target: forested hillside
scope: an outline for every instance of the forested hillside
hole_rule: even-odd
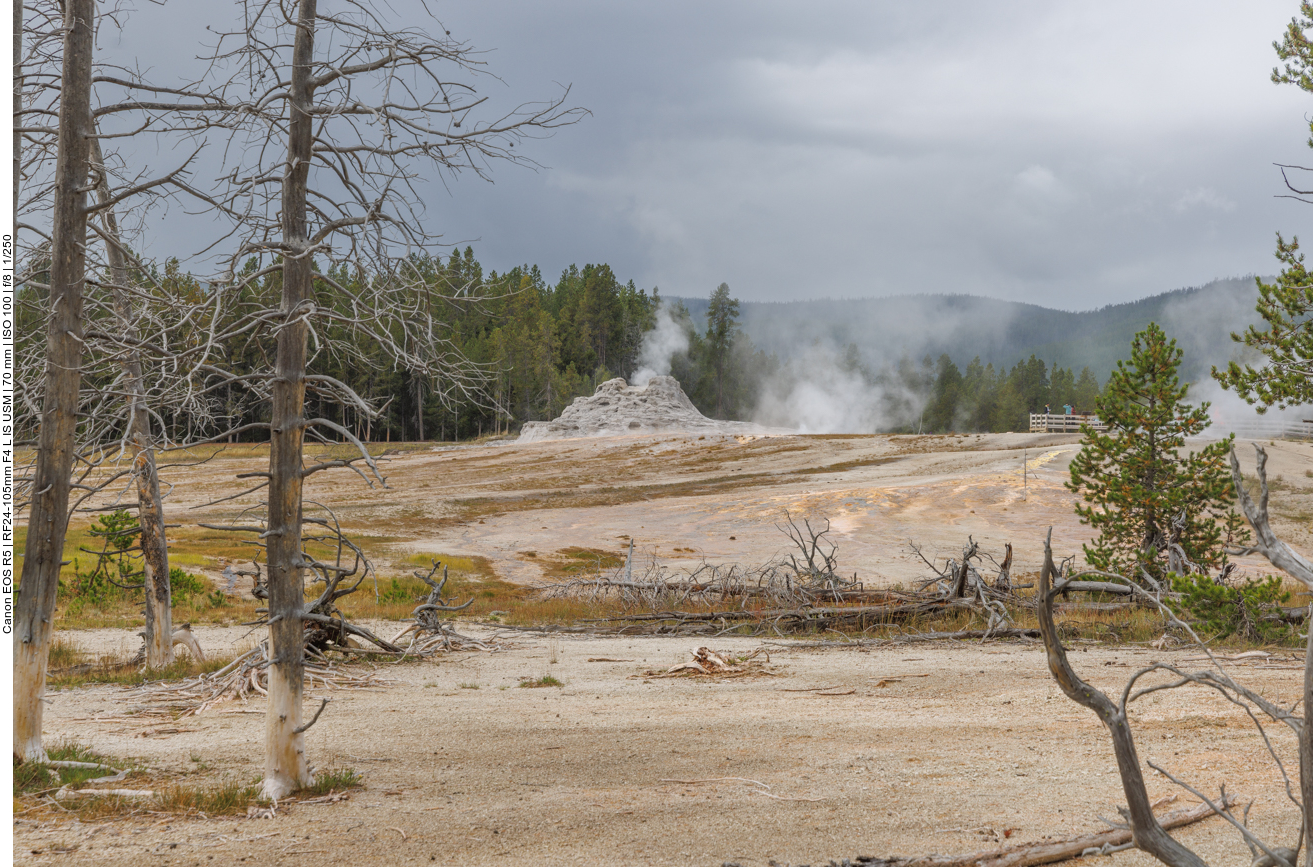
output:
[[[787,358],[816,342],[841,347],[855,344],[865,364],[876,366],[905,355],[918,359],[947,353],[961,367],[978,356],[983,363],[1009,367],[1033,355],[1050,363],[1077,370],[1087,366],[1103,381],[1119,359],[1125,358],[1133,335],[1155,320],[1186,349],[1182,377],[1193,381],[1206,374],[1211,365],[1230,358],[1235,346],[1228,336],[1254,320],[1255,280],[1251,277],[1218,280],[1200,287],[1178,289],[1131,302],[1076,312],[962,294],[911,295],[869,299],[824,299],[776,303],[742,301],[741,328],[754,343]],[[678,298],[698,323],[705,317],[706,298]]]
[[[1029,413],[1065,405],[1086,411],[1135,332],[1156,320],[1186,348],[1185,375],[1196,379],[1231,352],[1230,330],[1242,327],[1252,307],[1252,280],[1230,280],[1082,313],[961,295],[770,303],[739,302],[724,284],[707,298],[664,298],[617,276],[607,264],[571,266],[551,284],[535,265],[486,273],[470,247],[444,258],[411,258],[430,294],[423,301],[441,328],[449,368],[465,375],[433,378],[386,362],[382,346],[345,354],[333,350],[333,333],[310,358],[310,373],[339,379],[381,411],[374,419],[331,394],[307,393],[308,412],[341,424],[362,439],[451,441],[516,430],[526,421],[551,419],[607,378],[671,373],[704,414],[818,432],[1025,430]],[[267,402],[240,387],[240,371],[255,369],[273,348],[254,340],[220,347],[221,368],[196,386],[210,402],[211,412],[164,413],[162,421],[176,439],[195,439],[207,430],[261,421]],[[317,304],[346,308],[351,293],[368,292],[373,278],[341,271],[316,281]],[[164,293],[197,297],[220,289],[204,286],[171,263],[145,281]],[[41,290],[28,287],[21,331],[40,337]],[[276,272],[246,291],[277,299],[281,280]]]

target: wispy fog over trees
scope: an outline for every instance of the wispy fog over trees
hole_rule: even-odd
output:
[[[552,283],[534,265],[486,273],[469,247],[445,257],[414,257],[411,264],[432,290],[434,321],[444,329],[447,345],[487,373],[477,391],[444,388],[399,366],[359,364],[358,358],[384,357],[383,347],[360,347],[361,353],[310,352],[309,372],[340,379],[383,410],[373,419],[330,400],[306,409],[372,441],[451,441],[518,429],[526,421],[555,419],[576,396],[591,395],[599,383],[616,376],[632,380],[639,368],[644,336],[653,329],[662,306],[686,336],[686,346],[668,358],[668,369],[704,415],[816,430],[925,433],[1027,430],[1029,413],[1070,404],[1077,411],[1092,411],[1101,384],[1089,367],[1077,372],[1033,356],[1006,369],[974,358],[962,367],[947,354],[903,357],[877,367],[863,361],[865,348],[854,342],[835,349],[813,339],[801,357],[795,346],[757,346],[739,325],[738,306],[728,286],[716,287],[718,314],[710,319],[682,303],[620,279],[606,263],[569,267]],[[267,405],[235,390],[223,397],[216,423],[228,428],[267,421]],[[317,303],[330,307],[338,301],[336,285],[355,293],[369,284],[370,276],[338,267],[313,284]],[[251,369],[267,349],[257,341],[236,340],[223,347],[222,365],[234,373]],[[209,290],[170,260],[151,281],[192,298]],[[218,433],[194,429],[196,415],[165,412],[161,420],[175,439]],[[282,285],[275,272],[242,291],[275,299]],[[815,415],[841,410],[842,414],[817,425]],[[810,400],[783,398],[805,392]]]

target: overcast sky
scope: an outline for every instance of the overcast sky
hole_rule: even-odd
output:
[[[723,280],[740,299],[766,300],[960,291],[1069,309],[1087,309],[1228,276],[1272,272],[1275,232],[1299,233],[1308,219],[1307,206],[1275,197],[1283,188],[1274,162],[1313,162],[1306,143],[1313,98],[1268,80],[1276,59],[1271,44],[1298,7],[1296,0],[1086,3],[1019,0],[980,2],[631,2],[460,0],[430,5],[452,35],[489,50],[487,91],[502,102],[542,99],[571,84],[571,102],[593,112],[583,122],[523,148],[547,168],[497,167],[492,185],[469,176],[427,194],[429,226],[450,242],[470,243],[487,267],[537,262],[552,280],[570,263],[609,262],[620,277],[669,294],[705,296]],[[394,9],[413,26],[410,0],[395,0]]]

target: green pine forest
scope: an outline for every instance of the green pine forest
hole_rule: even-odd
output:
[[[658,309],[665,304],[688,338],[688,349],[672,358],[671,371],[696,407],[708,417],[751,420],[762,384],[785,373],[787,359],[754,344],[738,323],[738,305],[722,285],[720,308],[713,291],[710,309],[695,317],[684,303],[621,281],[607,264],[569,267],[550,285],[536,265],[484,273],[471,247],[443,259],[426,260],[423,269],[439,294],[458,297],[447,302],[450,339],[463,356],[489,372],[480,394],[444,395],[441,384],[414,379],[403,370],[342,370],[325,358],[315,357],[310,370],[338,377],[384,409],[379,419],[342,418],[343,408],[330,402],[308,410],[342,423],[364,438],[376,441],[459,441],[494,433],[513,433],[526,421],[555,419],[576,397],[592,394],[600,383],[617,376],[630,379],[638,367],[643,335],[654,327]],[[962,369],[948,356],[901,359],[898,364],[874,369],[862,362],[858,346],[848,345],[843,364],[875,390],[886,389],[901,396],[884,414],[889,432],[1003,431],[1028,429],[1028,413],[1069,403],[1080,409],[1091,408],[1100,386],[1088,368],[1076,374],[1033,357],[1002,370],[973,359]],[[255,422],[262,405],[231,407],[232,417]],[[924,416],[912,413],[923,403]]]
[[[390,363],[382,349],[365,347],[374,364],[350,366],[331,352],[312,352],[309,372],[332,376],[348,384],[381,411],[373,419],[342,402],[307,396],[307,413],[333,420],[368,441],[457,441],[515,432],[527,421],[554,419],[578,396],[591,395],[600,383],[616,376],[630,379],[639,367],[644,334],[652,329],[663,306],[684,333],[688,348],[670,358],[670,370],[699,410],[709,417],[752,421],[764,393],[782,382],[838,376],[876,405],[869,432],[922,433],[1018,431],[1028,429],[1028,413],[1069,406],[1090,412],[1108,371],[1089,365],[1063,367],[1034,353],[1008,364],[991,348],[989,327],[980,327],[974,341],[955,339],[958,348],[983,350],[966,359],[946,351],[871,361],[871,349],[856,338],[843,343],[811,334],[813,345],[823,342],[839,347],[831,365],[819,370],[800,363],[797,341],[766,326],[770,305],[736,301],[724,283],[707,298],[668,298],[620,280],[608,264],[571,266],[550,284],[536,265],[486,273],[470,247],[443,257],[413,257],[412,262],[432,291],[435,316],[444,329],[453,362],[471,363],[479,373],[477,386],[417,376]],[[268,405],[251,395],[230,391],[220,396],[214,424],[228,425],[266,421]],[[257,370],[270,348],[251,341],[224,347],[224,364],[234,372]],[[203,285],[170,261],[153,280],[177,293],[204,293]],[[1138,302],[1113,309],[1109,327],[1118,336],[1155,309]],[[1055,334],[1023,321],[1008,327],[1032,330],[1009,348],[1052,348]],[[174,442],[205,436],[190,418],[161,414]],[[1109,367],[1130,342],[1111,351],[1092,325],[1074,338],[1097,343],[1099,367]],[[843,320],[843,302],[817,301],[818,320]],[[967,296],[929,296],[925,303],[1006,304]],[[277,298],[277,274],[244,291]],[[809,305],[796,303],[777,307],[796,323]],[[329,276],[358,290],[362,280],[343,271]],[[333,304],[328,282],[317,283],[318,304]],[[1065,319],[1063,329],[1083,315],[1035,309]],[[40,309],[40,299],[33,298],[19,308]],[[804,420],[778,419],[773,422],[799,426]],[[853,308],[881,302],[852,301]]]

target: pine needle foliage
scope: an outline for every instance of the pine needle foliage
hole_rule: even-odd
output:
[[[1259,295],[1256,307],[1264,325],[1252,324],[1244,334],[1232,334],[1233,339],[1262,353],[1267,363],[1259,369],[1232,361],[1224,373],[1213,368],[1213,375],[1224,388],[1231,389],[1251,404],[1256,404],[1260,413],[1274,405],[1281,409],[1294,405],[1313,403],[1313,279],[1306,267],[1296,238],[1287,243],[1279,234],[1277,257],[1285,266],[1273,284],[1265,284],[1261,279],[1257,281]]]
[[[1194,623],[1195,628],[1211,638],[1221,639],[1234,635],[1246,641],[1264,644],[1286,643],[1297,631],[1279,617],[1274,617],[1290,595],[1283,587],[1281,579],[1275,576],[1232,583],[1217,580],[1207,575],[1173,576],[1172,587],[1180,596],[1170,604]]]
[[[1287,241],[1278,233],[1276,257],[1284,266],[1273,285],[1257,281],[1259,293],[1257,311],[1264,323],[1252,325],[1243,335],[1232,333],[1232,339],[1260,352],[1266,362],[1260,369],[1232,361],[1224,372],[1214,368],[1213,375],[1224,388],[1231,389],[1262,412],[1273,405],[1283,409],[1290,406],[1313,403],[1313,277],[1306,268],[1297,237]],[[1299,15],[1290,21],[1281,41],[1272,43],[1283,65],[1273,70],[1272,81],[1277,84],[1289,84],[1313,94],[1313,44],[1308,35],[1313,29],[1313,2],[1302,0]],[[1284,165],[1282,173],[1290,197],[1307,203],[1311,201],[1305,184],[1294,185],[1288,173],[1308,170]],[[1313,136],[1308,143],[1313,148]]]
[[[1209,424],[1206,402],[1195,408],[1184,402],[1188,388],[1179,382],[1178,371],[1183,353],[1154,322],[1132,340],[1130,361],[1120,361],[1096,405],[1098,418],[1108,427],[1104,432],[1083,425],[1082,450],[1071,463],[1068,487],[1085,499],[1075,507],[1081,521],[1100,533],[1084,550],[1086,561],[1094,568],[1140,579],[1145,572],[1156,582],[1168,581],[1168,544],[1179,545],[1186,558],[1199,570],[1222,564],[1224,553],[1221,525],[1235,497],[1227,460],[1233,437],[1183,454],[1186,438],[1201,433]]]

